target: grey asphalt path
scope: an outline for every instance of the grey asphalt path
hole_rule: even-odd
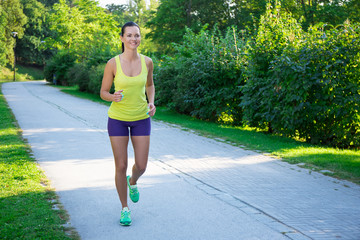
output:
[[[140,200],[138,204],[129,203],[134,224],[130,227],[122,227],[118,224],[121,208],[114,184],[114,164],[109,140],[106,132],[107,110],[106,106],[86,100],[79,99],[65,94],[43,82],[3,83],[3,92],[39,163],[59,195],[61,202],[71,217],[70,224],[77,229],[82,239],[262,239],[349,239],[360,240],[360,187],[346,181],[340,181],[258,153],[235,147],[217,140],[205,138],[175,126],[153,120],[149,165],[146,174],[139,180]],[[133,154],[131,144],[129,150],[129,167],[134,163]]]

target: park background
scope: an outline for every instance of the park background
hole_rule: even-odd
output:
[[[358,1],[291,1],[225,1],[221,0],[209,1],[195,0],[133,1],[120,5],[111,4],[101,7],[97,1],[85,0],[64,1],[9,0],[1,2],[1,38],[0,67],[12,69],[14,62],[14,49],[18,65],[44,67],[45,78],[50,82],[66,86],[78,86],[80,91],[98,94],[106,61],[121,52],[119,35],[123,24],[128,21],[135,21],[140,25],[143,38],[139,51],[153,58],[156,67],[154,74],[157,87],[157,105],[164,106],[199,119],[225,124],[254,127],[260,130],[310,143],[342,148],[358,149],[360,145],[359,84],[360,74],[359,65],[359,31],[360,7]],[[18,32],[15,38],[11,32]]]
[[[356,0],[310,0],[256,1],[222,0],[207,1],[201,0],[126,1],[120,5],[104,5],[92,0],[0,0],[0,82],[45,79],[66,92],[97,101],[104,68],[108,60],[121,52],[120,31],[123,24],[128,21],[135,21],[141,26],[142,42],[139,51],[153,59],[155,65],[154,76],[156,91],[157,119],[177,124],[196,131],[202,135],[223,139],[237,146],[271,154],[291,163],[300,163],[311,171],[323,171],[328,175],[360,184],[360,64],[360,3]],[[21,130],[14,124],[15,120],[1,95],[0,109],[1,209],[2,238],[14,238],[18,236],[53,238],[59,234],[62,239],[64,228],[60,223],[66,221],[66,212],[54,213],[51,208],[57,198],[31,156],[31,149],[21,137]]]

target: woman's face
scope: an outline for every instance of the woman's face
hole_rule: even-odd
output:
[[[122,37],[121,36],[121,40],[124,44],[125,48],[130,49],[135,49],[140,45],[141,39],[140,31],[138,27],[136,26],[128,26],[130,27],[126,27]]]

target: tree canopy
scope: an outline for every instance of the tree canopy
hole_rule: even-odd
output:
[[[23,12],[23,6],[19,0],[1,0],[0,3],[0,46],[1,44],[0,51],[0,66],[3,66],[7,64],[12,64],[14,57],[14,53],[13,48],[15,44],[15,38],[21,39],[24,34],[24,26],[28,20],[27,16]],[[12,34],[13,32],[17,33],[16,37]]]
[[[301,24],[303,30],[307,31],[308,27],[322,22],[334,26],[341,24],[348,18],[351,22],[360,22],[360,2],[356,0],[242,0],[215,0],[211,1],[203,0],[128,0],[127,4],[119,5],[111,4],[102,9],[96,0],[0,0],[0,44],[5,47],[0,48],[0,66],[11,64],[14,55],[13,48],[16,40],[11,36],[11,32],[18,32],[17,39],[16,55],[19,62],[30,64],[42,64],[56,52],[64,50],[73,51],[77,59],[88,59],[97,54],[101,55],[100,60],[111,53],[110,47],[115,52],[120,49],[119,35],[121,26],[128,21],[136,21],[142,29],[142,43],[139,51],[150,54],[155,53],[161,54],[170,53],[174,50],[171,44],[183,42],[186,27],[197,33],[204,29],[211,29],[215,26],[224,33],[228,27],[233,26],[250,31],[255,31],[259,25],[261,16],[265,13],[267,2],[281,2],[281,11],[288,13]]]

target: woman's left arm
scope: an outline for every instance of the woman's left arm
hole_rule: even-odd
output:
[[[149,112],[149,116],[153,117],[156,111],[156,108],[154,104],[155,94],[155,88],[153,80],[153,62],[151,58],[146,57],[146,64],[148,69],[148,73],[146,87],[146,91],[148,99]]]

